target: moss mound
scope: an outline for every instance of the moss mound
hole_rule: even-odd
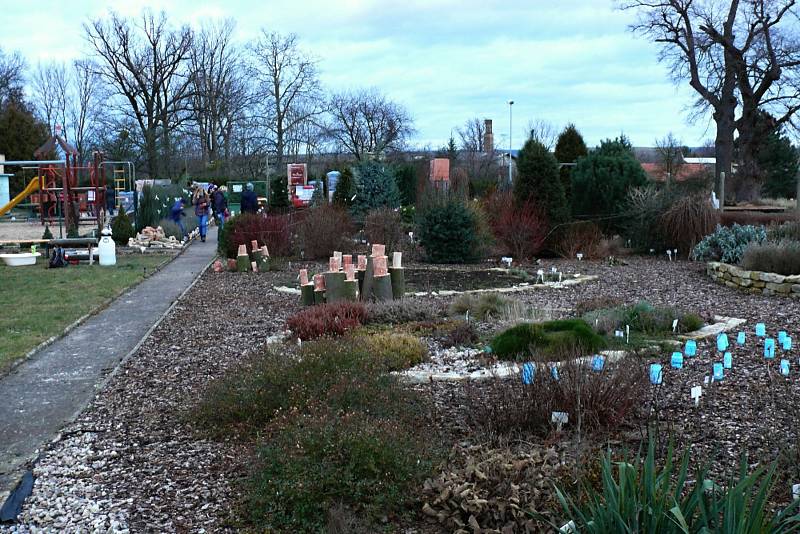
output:
[[[528,359],[530,355],[536,360],[568,359],[595,352],[606,346],[605,340],[591,329],[587,323],[580,319],[569,319],[552,321],[541,323],[523,323],[510,328],[496,336],[490,343],[493,353],[501,359],[519,360]]]

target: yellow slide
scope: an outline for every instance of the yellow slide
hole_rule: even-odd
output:
[[[1,207],[0,208],[0,216],[5,214],[27,197],[34,192],[38,191],[39,187],[39,176],[32,179],[24,190],[13,198],[9,203]]]

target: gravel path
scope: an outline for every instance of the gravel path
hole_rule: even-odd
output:
[[[261,348],[269,336],[279,331],[295,298],[269,291],[274,274],[261,275],[207,272],[120,370],[75,422],[64,429],[61,440],[52,445],[35,467],[35,488],[16,524],[0,526],[0,532],[215,532],[232,530],[232,509],[238,499],[232,484],[243,470],[236,453],[224,443],[203,440],[193,428],[188,414],[205,385],[248,352]]]
[[[101,392],[81,416],[43,456],[36,469],[37,482],[17,524],[0,527],[0,533],[53,531],[86,532],[215,532],[235,530],[236,482],[244,471],[242,452],[225,443],[202,439],[186,417],[207,382],[238,361],[244,353],[262,348],[268,337],[281,331],[287,315],[297,309],[294,296],[270,291],[273,281],[286,279],[287,273],[249,275],[207,273]],[[715,355],[711,343],[701,343],[698,357],[684,371],[681,380],[668,379],[660,400],[665,416],[687,441],[696,440],[701,450],[734,455],[742,443],[751,443],[756,451],[776,452],[767,435],[787,437],[795,434],[792,401],[797,399],[798,372],[795,353],[791,383],[769,372],[753,347],[735,352],[735,370],[728,380],[708,393],[699,408],[688,407],[688,387],[702,379]],[[627,265],[611,266],[598,262],[545,262],[544,269],[555,263],[564,271],[600,275],[600,280],[564,289],[525,292],[514,296],[531,304],[549,308],[571,308],[581,300],[605,294],[618,296],[630,302],[645,299],[654,304],[675,305],[708,317],[718,314],[746,318],[748,332],[756,322],[765,322],[772,333],[783,328],[799,342],[800,302],[784,298],[747,295],[712,283],[704,274],[704,265],[643,258],[626,259]]]

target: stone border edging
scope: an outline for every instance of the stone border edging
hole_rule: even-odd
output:
[[[758,295],[781,295],[800,299],[800,275],[792,275],[788,276],[767,272],[746,270],[734,265],[718,262],[708,262],[706,272],[716,283]]]

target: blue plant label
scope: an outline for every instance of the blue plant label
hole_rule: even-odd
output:
[[[737,344],[742,345],[744,345],[746,341],[746,336],[745,332],[742,331],[738,333],[737,338]]]
[[[684,352],[686,356],[695,356],[697,353],[697,345],[695,340],[688,340],[685,345],[685,347]]]
[[[725,352],[723,356],[723,367],[726,369],[731,369],[732,367],[732,354],[729,352]]]
[[[558,381],[560,377],[559,376],[558,368],[554,365],[551,368],[551,375],[554,379]]]
[[[766,331],[765,324],[763,323],[757,323],[755,329],[755,335],[759,337],[763,337],[766,336]]]
[[[777,336],[778,342],[778,343],[782,344],[784,339],[787,337],[787,332],[782,330],[780,331],[779,331]]]
[[[593,371],[599,372],[603,370],[604,367],[605,357],[601,355],[595,355],[592,359],[592,367]]]
[[[661,385],[663,377],[662,366],[661,364],[651,364],[650,369],[650,380],[652,384],[657,385]]]
[[[529,385],[533,383],[534,378],[535,374],[535,368],[533,363],[524,363],[522,367],[522,378],[523,384]]]
[[[764,358],[774,358],[775,354],[775,340],[772,338],[766,338],[764,341]]]
[[[720,333],[717,338],[717,347],[720,352],[724,352],[728,348],[729,344],[728,337],[726,333]]]
[[[680,352],[673,352],[671,358],[671,367],[678,369],[683,369],[683,354]]]
[[[792,349],[792,339],[790,336],[786,336],[783,341],[782,343],[782,347],[784,351],[788,351]]]
[[[492,349],[491,346],[487,346],[489,345],[485,346],[483,350],[485,352],[483,353],[488,353],[488,354],[492,353]]]
[[[780,363],[780,371],[782,375],[787,376],[789,375],[790,369],[790,364],[789,360],[785,359],[782,359]]]
[[[721,363],[714,363],[713,366],[713,380],[716,381],[722,381],[724,376],[723,364]]]

